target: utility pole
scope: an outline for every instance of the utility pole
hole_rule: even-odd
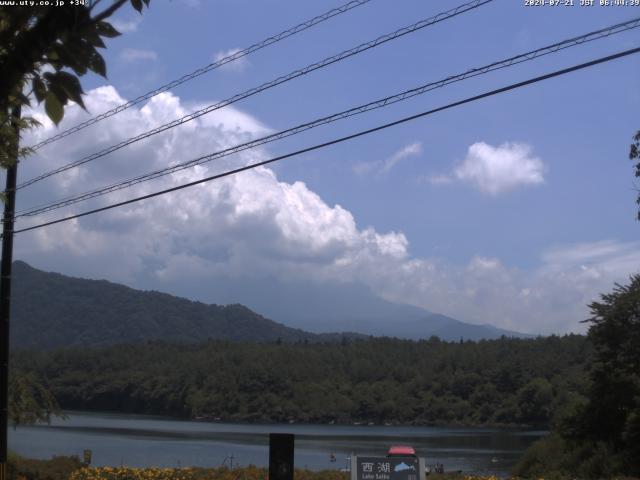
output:
[[[12,269],[14,218],[19,141],[19,120],[21,113],[21,107],[13,108],[11,121],[16,137],[16,143],[13,155],[13,163],[7,168],[6,177],[5,201],[3,221],[2,252],[0,267],[0,480],[7,480],[8,414],[8,387],[9,373],[10,321],[11,277]]]

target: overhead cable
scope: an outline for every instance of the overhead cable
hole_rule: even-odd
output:
[[[604,63],[640,52],[640,47],[637,47],[566,68],[487,92],[420,113],[336,139],[263,161],[255,163],[166,189],[77,214],[15,230],[14,233],[21,233],[69,221],[90,215],[120,207],[187,188],[214,180],[222,178],[309,152],[354,139],[420,118],[499,94],[556,77]]]
[[[204,74],[292,36],[343,13],[367,3],[372,0],[353,0],[275,35],[267,38],[248,47],[234,52],[218,60],[157,88],[96,116],[48,138],[30,147],[31,149],[36,150],[79,131],[100,121],[115,115],[133,106],[150,99],[159,94],[170,90],[180,85]]]
[[[640,27],[640,17],[562,41],[480,67],[474,68],[438,81],[428,83],[415,88],[337,113],[327,116],[219,151],[137,176],[133,178],[35,207],[18,213],[16,218],[36,215],[68,206],[93,198],[101,196],[198,165],[218,159],[252,148],[279,140],[317,127],[393,104],[453,83],[525,62],[578,45],[632,29]]]
[[[474,0],[455,8],[420,21],[347,50],[282,76],[253,88],[169,122],[139,135],[130,138],[116,144],[23,182],[16,187],[20,189],[52,176],[105,156],[134,143],[183,124],[266,90],[317,70],[393,40],[469,11],[495,0]]]

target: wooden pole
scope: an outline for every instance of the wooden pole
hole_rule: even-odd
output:
[[[12,110],[12,125],[15,131],[16,139],[16,146],[13,155],[13,162],[7,169],[6,178],[5,200],[3,222],[2,255],[0,265],[0,480],[7,480],[8,428],[8,392],[9,370],[10,324],[11,276],[12,272],[13,240],[16,185],[18,163],[19,121],[22,109],[18,106]]]

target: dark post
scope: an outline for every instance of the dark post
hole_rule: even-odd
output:
[[[21,107],[15,107],[12,112],[13,116],[12,123],[16,136],[16,147],[13,164],[7,168],[6,176],[5,203],[3,222],[2,253],[0,268],[0,480],[7,480],[7,474],[8,413],[9,350],[10,318],[11,278],[12,265],[16,178],[17,178],[19,130],[18,120],[21,114]]]
[[[269,480],[293,480],[294,466],[294,434],[269,434]]]

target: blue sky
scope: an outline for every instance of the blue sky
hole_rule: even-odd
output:
[[[384,298],[445,313],[465,321],[495,325],[535,333],[583,331],[587,302],[637,271],[640,260],[632,163],[627,159],[629,144],[638,124],[640,56],[636,55],[441,113],[350,142],[287,160],[258,175],[252,185],[212,186],[209,193],[186,192],[172,197],[187,218],[196,208],[210,229],[191,235],[193,224],[185,223],[178,234],[145,206],[50,229],[51,233],[25,234],[16,256],[47,270],[124,282],[135,287],[158,289],[211,302],[237,301],[253,306],[251,292],[215,290],[216,283],[249,275],[286,282],[301,277],[315,285],[331,281],[360,282]],[[470,12],[427,28],[242,101],[193,126],[174,129],[167,143],[160,138],[108,157],[21,194],[18,207],[25,207],[135,174],[270,131],[275,131],[564,39],[639,16],[640,8],[591,6],[525,7],[522,1],[497,0]],[[87,77],[83,82],[95,114],[118,101],[132,98],[210,62],[226,52],[242,48],[339,5],[335,2],[215,0],[155,0],[142,16],[126,8],[113,19],[124,35],[107,43],[108,80]],[[454,1],[437,2],[373,0],[368,4],[185,84],[124,121],[110,120],[49,147],[23,163],[22,180],[123,138],[133,129],[223,99],[323,58],[460,4]],[[441,89],[402,103],[291,138],[236,159],[235,164],[282,154],[541,74],[639,45],[637,29]],[[235,215],[250,209],[254,224],[229,220],[227,236],[206,238],[227,211],[220,211],[210,202],[230,199]],[[122,245],[142,245],[145,231],[167,236],[140,250]],[[71,106],[63,128],[87,116]],[[234,251],[240,243],[257,256],[250,263],[234,259],[251,257]],[[47,122],[34,138],[44,138],[56,131]],[[274,203],[264,216],[257,215],[263,199]],[[274,248],[255,248],[272,234]],[[166,184],[157,182],[138,191],[151,191]],[[217,167],[186,173],[194,178]]]

